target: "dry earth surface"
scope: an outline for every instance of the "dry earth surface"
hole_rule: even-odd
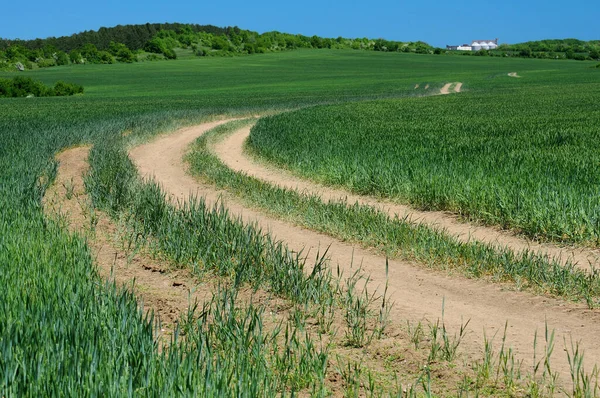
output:
[[[508,248],[516,252],[530,251],[556,259],[564,264],[569,261],[586,270],[590,270],[591,265],[600,267],[600,253],[597,249],[566,247],[538,243],[497,228],[471,224],[462,222],[455,216],[447,212],[433,211],[419,211],[409,206],[351,193],[342,189],[332,188],[303,179],[297,177],[291,173],[271,166],[251,158],[244,153],[244,144],[250,135],[251,125],[235,132],[216,145],[213,149],[215,153],[225,165],[232,169],[280,187],[319,195],[324,201],[335,200],[344,200],[351,204],[358,203],[371,206],[387,213],[392,217],[397,216],[401,219],[405,218],[416,224],[422,224],[441,229],[463,242],[474,241],[474,240]]]
[[[152,310],[162,325],[161,334],[164,338],[170,336],[181,315],[187,310],[190,303],[201,303],[211,297],[213,287],[205,283],[199,284],[187,271],[170,267],[166,262],[154,259],[147,255],[126,250],[119,236],[121,232],[119,227],[104,213],[96,209],[92,210],[92,204],[86,193],[83,178],[89,167],[87,160],[89,147],[77,147],[63,151],[56,156],[59,166],[57,176],[53,185],[47,191],[44,198],[44,209],[47,214],[64,222],[70,231],[84,235],[95,258],[99,273],[105,279],[113,280],[120,286],[132,287],[138,299],[148,311]]]
[[[462,88],[462,84],[461,82],[458,82],[454,83],[446,83],[440,90],[440,94],[445,95],[453,93],[460,93]]]

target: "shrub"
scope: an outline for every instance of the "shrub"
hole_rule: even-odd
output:
[[[213,39],[212,46],[212,48],[216,50],[220,50],[229,51],[231,46],[229,42],[226,37],[222,36],[218,36]]]
[[[69,54],[69,56],[71,63],[76,64],[80,64],[84,63],[84,61],[81,52],[80,52],[76,50],[72,50]]]
[[[171,47],[167,44],[166,40],[162,39],[158,37],[154,37],[154,38],[147,42],[144,49],[148,52],[158,54],[162,54],[168,59],[175,59],[177,58],[176,54]]]
[[[524,48],[519,51],[519,56],[522,57],[528,58],[532,56],[532,50],[528,47]]]
[[[81,55],[87,62],[91,63],[95,63],[98,58],[99,54],[99,52],[95,45],[91,43],[84,45],[80,50]]]
[[[163,60],[164,58],[157,54],[151,53],[153,54],[149,54],[145,59],[147,61],[156,61]]]
[[[127,63],[131,63],[137,60],[134,54],[130,49],[126,48],[119,50],[117,54],[117,61]]]
[[[113,64],[115,61],[113,57],[109,52],[105,51],[99,51],[98,53],[98,57],[96,63],[107,64]]]
[[[37,63],[38,67],[40,68],[44,68],[56,66],[56,63],[54,59],[40,59]]]
[[[68,65],[69,63],[69,57],[66,53],[62,51],[58,51],[58,52],[54,54],[54,58],[56,62],[56,65],[62,66],[63,65]]]
[[[124,44],[115,42],[111,42],[109,48],[109,52],[114,56],[115,56],[118,62],[131,63],[136,60],[134,53]]]
[[[51,89],[45,86],[42,82],[34,80],[27,77],[19,76],[12,79],[11,86],[11,97],[25,97],[30,95],[39,96],[48,96],[52,95]]]
[[[66,96],[83,93],[83,87],[77,84],[67,83],[60,81],[56,83],[54,87],[48,87],[41,82],[27,77],[19,76],[12,79],[0,79],[0,97],[26,97],[32,95],[36,97],[53,96]]]
[[[71,83],[67,83],[62,81],[58,81],[54,87],[54,95],[59,96],[68,96],[83,93],[83,86],[77,84]]]
[[[170,48],[167,48],[163,54],[164,54],[165,58],[170,59],[177,59],[177,56],[174,50]]]
[[[1,79],[0,77],[0,97],[10,97],[11,87],[11,81],[8,79]]]

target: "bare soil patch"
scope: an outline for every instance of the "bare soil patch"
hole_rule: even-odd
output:
[[[521,76],[518,75],[517,72],[510,72],[512,73],[508,73],[508,76],[516,78],[520,78]]]
[[[462,87],[462,83],[461,82],[458,82],[454,83],[446,83],[440,90],[440,94],[443,95],[447,95],[453,93],[457,93],[461,92]]]
[[[452,85],[452,83],[446,83],[440,90],[440,94],[445,95],[450,94],[450,89]]]

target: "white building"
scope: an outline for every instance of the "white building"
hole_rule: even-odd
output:
[[[460,51],[472,51],[472,46],[466,45],[460,45],[462,46],[457,46],[457,48],[456,49]]]

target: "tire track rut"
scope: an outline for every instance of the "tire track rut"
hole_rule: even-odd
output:
[[[416,224],[422,224],[441,229],[463,242],[478,241],[510,249],[517,253],[529,251],[555,259],[564,265],[568,260],[583,270],[589,270],[593,264],[597,269],[600,265],[600,254],[598,250],[593,249],[566,247],[540,243],[516,236],[512,233],[496,228],[460,222],[452,213],[437,211],[418,211],[409,206],[365,196],[353,194],[344,190],[329,187],[300,178],[287,171],[264,165],[252,159],[244,154],[243,147],[250,134],[251,125],[232,134],[216,145],[212,149],[222,162],[232,169],[280,187],[319,195],[324,201],[333,200],[346,200],[349,204],[358,203],[371,206],[387,213],[392,217],[406,218]]]
[[[470,318],[469,331],[461,348],[471,354],[480,354],[483,346],[483,329],[489,337],[499,330],[501,336],[505,321],[509,323],[506,343],[513,347],[518,358],[523,359],[526,371],[532,363],[535,331],[542,334],[546,324],[552,329],[556,329],[557,349],[553,358],[553,369],[561,374],[562,382],[569,381],[569,367],[565,356],[561,349],[563,338],[581,341],[581,348],[585,349],[587,369],[600,358],[600,312],[588,309],[582,305],[530,294],[508,290],[503,286],[427,270],[414,263],[394,260],[389,262],[389,294],[395,303],[391,316],[397,320],[405,319],[416,320],[425,319],[434,320],[441,316],[442,300],[446,300],[444,320],[451,332],[456,331]],[[184,163],[183,157],[189,145],[207,131],[228,121],[222,120],[181,130],[130,150],[130,157],[144,178],[154,178],[170,196],[172,201],[186,200],[190,194],[204,196],[209,204],[222,200],[232,216],[240,217],[245,223],[254,223],[264,231],[285,242],[291,250],[308,252],[313,256],[327,247],[332,266],[338,265],[348,277],[359,264],[365,272],[371,276],[371,289],[384,286],[386,281],[385,258],[319,233],[295,226],[267,216],[245,206],[224,192],[202,183],[186,173],[187,167]],[[234,136],[243,141],[243,134],[239,133]],[[496,346],[500,345],[499,336],[496,340]]]

